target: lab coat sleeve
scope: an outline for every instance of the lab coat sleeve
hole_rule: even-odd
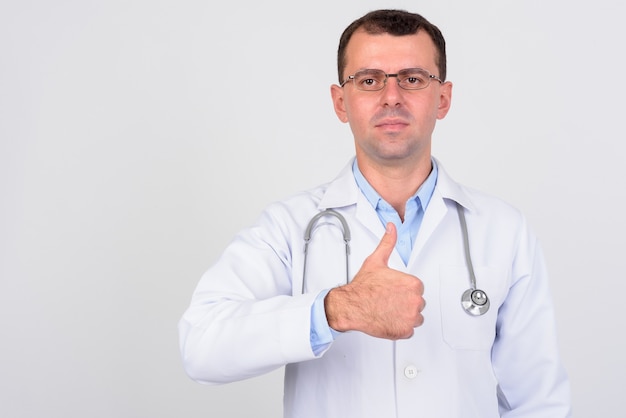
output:
[[[292,243],[299,237],[302,241],[301,229],[297,228],[287,208],[277,204],[265,211],[256,225],[239,233],[225,250],[220,258],[202,277],[196,288],[189,306],[179,323],[180,348],[185,370],[192,379],[204,384],[220,384],[244,379],[263,374],[287,364],[315,358],[310,342],[311,310],[316,294],[292,296]]]
[[[567,376],[561,363],[557,347],[555,321],[546,268],[542,252],[536,239],[530,232],[524,220],[520,233],[519,246],[515,255],[512,270],[512,282],[506,301],[500,308],[497,325],[497,335],[492,351],[493,368],[499,383],[498,392],[501,417],[506,418],[532,417],[537,418],[562,418],[571,416],[569,385]]]

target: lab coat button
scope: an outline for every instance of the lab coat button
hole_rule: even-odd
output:
[[[410,366],[405,367],[404,372],[405,377],[409,379],[413,379],[417,377],[418,373],[418,371],[417,367],[413,365],[408,365]]]

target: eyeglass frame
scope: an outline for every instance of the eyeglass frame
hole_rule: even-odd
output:
[[[355,78],[358,73],[370,71],[380,71],[385,77],[381,87],[379,89],[371,90],[367,90],[359,88],[356,84],[354,84],[356,89],[360,91],[374,92],[383,90],[387,84],[387,80],[391,77],[395,77],[399,87],[405,90],[411,91],[420,90],[427,88],[430,84],[432,80],[435,80],[442,84],[445,82],[438,77],[432,74],[427,70],[417,67],[416,67],[399,70],[397,73],[386,73],[382,70],[376,69],[366,69],[360,70],[349,76],[340,84],[341,89],[350,81],[355,81]],[[403,87],[400,83],[399,75],[403,72],[409,71],[411,70],[418,70],[428,75],[428,83],[422,87],[413,89],[409,88]]]

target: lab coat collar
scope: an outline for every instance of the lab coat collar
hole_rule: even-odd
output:
[[[474,211],[476,207],[472,200],[461,185],[452,179],[445,170],[442,164],[435,158],[439,170],[436,188],[434,192],[438,192],[443,199],[451,200],[459,204],[469,211]]]
[[[329,208],[340,208],[356,204],[359,200],[360,191],[357,185],[352,172],[352,167],[355,157],[353,157],[334,180],[330,183],[319,204],[319,209],[322,210]],[[435,159],[439,171],[433,199],[438,196],[445,200],[446,199],[454,201],[461,205],[469,211],[475,210],[475,206],[470,198],[465,192],[461,186],[448,175],[440,161]]]
[[[357,203],[358,196],[360,192],[357,185],[352,172],[352,165],[356,157],[352,157],[346,166],[341,171],[337,177],[330,183],[319,204],[319,209],[324,210],[330,208],[339,208],[349,206]]]

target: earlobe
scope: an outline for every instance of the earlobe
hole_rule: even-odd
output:
[[[345,107],[344,96],[343,97],[344,92],[343,88],[337,85],[331,85],[331,95],[335,112],[340,121],[344,123],[348,122],[347,112]]]

